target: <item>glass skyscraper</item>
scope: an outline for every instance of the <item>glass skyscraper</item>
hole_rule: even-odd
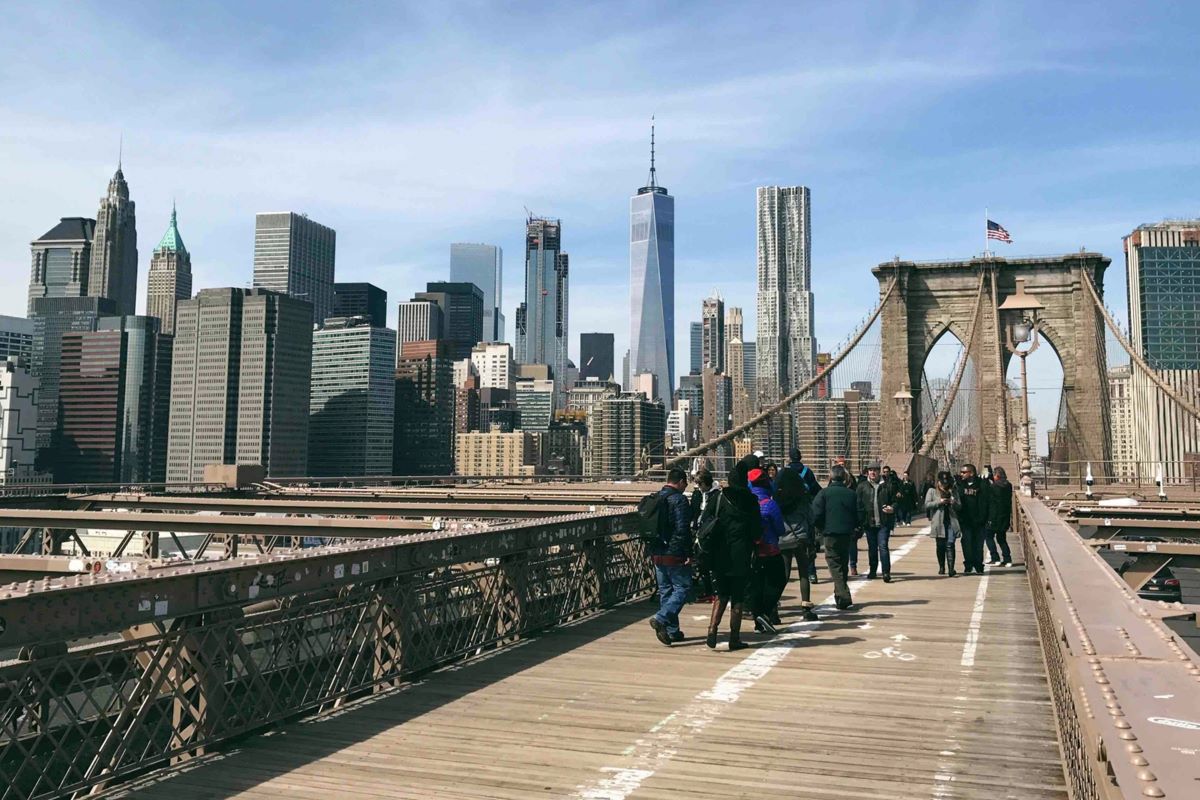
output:
[[[630,201],[630,300],[631,306],[630,379],[641,373],[654,373],[657,377],[658,400],[669,406],[674,387],[674,200],[665,187],[657,185],[654,158],[654,134],[652,125],[651,138],[651,160],[648,184],[640,188]]]
[[[527,221],[526,245],[525,298],[517,310],[516,329],[516,361],[521,364],[543,364],[550,365],[557,392],[563,393],[569,388],[566,384],[568,337],[569,265],[568,254],[561,252],[561,221],[530,216]]]
[[[271,212],[256,214],[253,286],[257,288],[265,288],[309,302],[313,307],[313,322],[318,325],[333,314],[334,298],[336,236],[333,229],[309,219],[306,215],[289,212]]]
[[[473,283],[483,291],[483,340],[495,342],[504,341],[504,317],[501,311],[502,303],[502,248],[487,244],[452,243],[450,255],[450,281]]]

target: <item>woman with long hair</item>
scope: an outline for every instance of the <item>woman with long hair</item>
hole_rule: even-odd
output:
[[[928,489],[924,501],[925,509],[930,519],[932,532],[936,542],[936,553],[939,566],[938,575],[956,576],[955,565],[955,542],[961,535],[962,530],[959,520],[959,515],[962,505],[954,479],[949,471],[940,471],[937,476],[934,486]]]

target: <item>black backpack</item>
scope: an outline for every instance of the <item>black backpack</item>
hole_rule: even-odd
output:
[[[721,546],[724,540],[722,523],[720,517],[723,493],[718,492],[715,506],[712,516],[706,518],[697,531],[696,542],[699,555],[704,558],[711,557]]]
[[[663,544],[662,527],[662,513],[665,509],[664,497],[658,492],[653,492],[643,497],[637,504],[638,526],[638,538],[648,544]]]

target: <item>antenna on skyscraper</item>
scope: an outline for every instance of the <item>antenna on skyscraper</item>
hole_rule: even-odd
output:
[[[655,116],[652,114],[651,123],[650,158],[650,169],[648,186],[651,188],[656,188],[655,150]]]
[[[121,131],[119,135],[119,146],[118,167],[118,171],[122,170],[123,154],[123,131]]]

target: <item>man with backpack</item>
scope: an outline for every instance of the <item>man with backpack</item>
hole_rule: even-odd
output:
[[[779,473],[776,482],[775,499],[783,515],[787,529],[780,543],[784,558],[784,571],[785,581],[790,578],[792,560],[796,562],[799,576],[803,617],[807,622],[817,620],[811,599],[811,584],[816,582],[815,560],[817,548],[816,536],[811,519],[811,502],[822,489],[811,470],[803,463],[801,451],[793,446],[790,452],[790,461]]]
[[[660,609],[649,621],[660,643],[668,646],[685,638],[679,626],[679,613],[687,601],[692,585],[691,563],[692,547],[691,514],[688,498],[682,493],[687,484],[687,475],[682,469],[674,468],[668,474],[666,483],[658,492],[644,497],[638,506],[638,513],[641,518],[642,536],[654,566],[660,598]]]

